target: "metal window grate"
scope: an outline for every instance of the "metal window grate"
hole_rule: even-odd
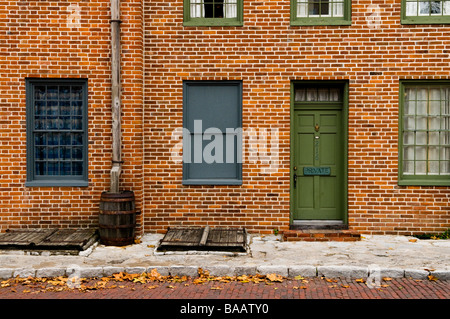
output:
[[[31,114],[32,119],[31,124],[32,141],[33,175],[37,177],[73,176],[80,177],[84,175],[86,158],[85,150],[86,142],[84,121],[86,105],[84,95],[86,94],[84,85],[80,83],[71,84],[67,83],[58,84],[57,83],[33,82],[30,105],[32,109]]]

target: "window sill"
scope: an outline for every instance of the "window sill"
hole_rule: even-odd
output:
[[[235,19],[229,18],[228,19],[222,18],[195,18],[193,19],[188,19],[190,20],[185,19],[183,23],[184,26],[188,26],[199,27],[203,26],[208,27],[220,27],[225,26],[223,27],[234,26],[243,26],[243,22],[239,19]]]
[[[421,24],[450,24],[450,16],[448,17],[431,17],[433,18],[427,17],[413,17],[403,18],[401,19],[401,23],[402,25]]]
[[[398,185],[401,186],[450,186],[450,179],[442,180],[426,180],[410,179],[404,180],[406,179],[400,180],[399,178]]]
[[[298,18],[296,19],[291,21],[291,26],[333,26],[338,25],[349,26],[353,23],[352,22],[351,20],[342,19],[324,18]]]
[[[85,187],[89,186],[89,185],[88,181],[80,180],[35,180],[33,181],[27,181],[25,184],[26,187]]]
[[[215,180],[197,179],[191,179],[187,180],[183,180],[182,183],[184,185],[242,185],[242,180],[234,179],[219,179]]]

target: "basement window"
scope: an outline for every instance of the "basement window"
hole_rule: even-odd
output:
[[[26,79],[27,145],[27,177],[26,186],[88,186],[87,165],[87,80],[81,79]]]
[[[404,24],[446,24],[450,23],[450,0],[446,1],[431,1],[409,0],[402,0],[402,11],[401,22]]]
[[[184,0],[184,26],[242,26],[243,22],[243,0]]]

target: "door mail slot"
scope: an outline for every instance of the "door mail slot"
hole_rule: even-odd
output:
[[[306,176],[317,176],[315,175],[326,176],[331,175],[331,168],[329,167],[304,167],[303,170],[303,174]]]

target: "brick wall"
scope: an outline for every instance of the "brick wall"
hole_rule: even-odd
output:
[[[122,188],[135,190],[138,206],[143,212],[138,232],[164,231],[166,227],[183,225],[244,226],[251,231],[268,232],[289,227],[290,84],[292,80],[349,80],[348,211],[350,228],[366,233],[383,234],[443,231],[450,226],[449,187],[417,187],[397,185],[398,131],[398,79],[449,79],[450,25],[400,25],[400,1],[352,1],[352,26],[327,26],[293,27],[289,25],[289,1],[244,1],[244,27],[183,27],[183,0],[165,1],[122,0],[123,160]],[[11,1],[0,1],[0,231],[21,227],[96,227],[100,193],[108,189],[111,152],[109,0],[85,1]],[[172,138],[172,131],[182,126],[182,80],[243,80],[243,128],[246,132],[277,128],[279,132],[279,167],[273,172],[268,172],[264,157],[243,162],[243,186],[181,186],[182,164],[172,161],[172,149],[180,141]],[[26,138],[25,81],[26,77],[59,78],[89,78],[89,187],[26,187]],[[368,23],[369,5],[379,5],[382,24],[379,29]],[[74,12],[70,5],[80,9],[80,26],[68,26],[68,18]],[[244,158],[250,157],[247,145],[244,149]]]
[[[243,226],[255,231],[270,232],[274,229],[287,229],[289,225],[289,174],[290,86],[291,80],[349,80],[348,213],[350,228],[371,234],[408,234],[422,232],[443,231],[450,226],[449,200],[450,192],[448,187],[425,187],[397,186],[398,151],[398,92],[400,79],[448,79],[450,72],[450,25],[400,25],[400,1],[352,1],[352,26],[312,26],[290,27],[290,2],[285,0],[257,1],[244,1],[244,27],[183,27],[183,1],[146,1],[144,10],[145,32],[144,177],[144,230],[149,231],[162,231],[168,226],[186,225]],[[182,164],[171,161],[171,148],[176,144],[171,135],[175,128],[182,126],[182,80],[243,80],[243,130],[278,128],[280,133],[279,159],[281,164],[276,173],[267,174],[263,172],[264,162],[243,162],[243,186],[182,186]],[[372,6],[378,6],[382,25],[374,26]],[[249,156],[247,147],[243,156]]]
[[[0,149],[0,232],[10,228],[44,227],[96,227],[98,209],[101,192],[109,189],[109,172],[111,164],[110,59],[110,0],[34,1],[0,1]],[[26,175],[26,122],[25,81],[27,77],[50,78],[88,78],[89,187],[25,187]],[[142,40],[142,1],[123,1],[122,9],[124,16],[122,27],[124,33],[123,56],[123,110],[124,162],[123,187],[134,189],[139,200],[141,195],[142,135],[142,105],[143,77],[142,60],[143,55]]]

